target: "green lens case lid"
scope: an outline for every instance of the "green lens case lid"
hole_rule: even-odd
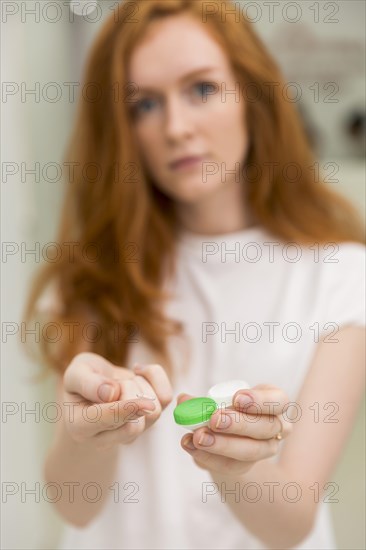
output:
[[[212,398],[206,397],[197,397],[185,401],[176,406],[173,412],[176,423],[183,425],[191,425],[207,421],[212,415],[218,407],[218,404]]]

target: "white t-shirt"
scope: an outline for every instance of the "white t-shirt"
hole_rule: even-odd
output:
[[[330,339],[335,328],[346,325],[365,325],[365,246],[355,243],[325,245],[316,243],[310,248],[284,244],[259,226],[234,233],[207,237],[185,231],[178,241],[176,277],[165,284],[176,296],[166,304],[167,315],[183,321],[189,344],[189,356],[184,352],[181,341],[175,338],[169,340],[177,379],[173,387],[175,398],[180,391],[203,397],[213,384],[229,379],[244,379],[252,386],[261,383],[273,384],[283,389],[291,401],[295,401],[308,369],[320,335],[325,332]],[[192,457],[181,448],[180,441],[186,431],[175,424],[172,413],[177,402],[174,398],[156,423],[130,445],[121,447],[117,472],[105,506],[99,516],[85,528],[66,527],[59,549],[261,549],[267,547],[246,529],[232,513],[227,503],[222,501],[208,472],[196,466]],[[336,549],[329,510],[323,501],[319,505],[317,518],[313,531],[296,549]],[[131,345],[127,366],[131,368],[135,362],[157,362],[141,340]],[[189,368],[188,373],[183,372],[185,363]]]

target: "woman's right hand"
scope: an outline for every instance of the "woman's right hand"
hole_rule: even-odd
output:
[[[172,400],[172,388],[166,373],[161,365],[155,364],[148,365],[146,369],[147,376],[139,376],[129,369],[114,365],[101,356],[91,352],[83,352],[75,356],[67,368],[63,377],[62,400],[64,408],[64,416],[66,428],[74,441],[102,449],[107,449],[119,444],[128,444],[133,441],[159,418],[162,411]]]

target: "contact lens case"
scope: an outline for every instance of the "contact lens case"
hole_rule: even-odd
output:
[[[249,384],[245,381],[237,379],[233,379],[225,382],[219,383],[211,387],[208,391],[207,396],[189,399],[176,406],[173,412],[174,418],[176,423],[186,429],[192,431],[209,424],[210,419],[213,413],[218,409],[232,406],[232,401],[235,393],[241,389],[246,389],[250,388]]]

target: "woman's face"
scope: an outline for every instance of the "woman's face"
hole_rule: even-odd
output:
[[[242,185],[240,174],[248,147],[248,137],[244,121],[245,112],[243,98],[232,92],[239,87],[225,52],[200,22],[187,15],[179,15],[152,22],[143,40],[132,52],[127,79],[134,84],[137,93],[132,97],[133,126],[138,147],[145,167],[161,191],[180,203],[193,204],[218,191],[224,185]],[[176,160],[191,156],[201,157],[194,164],[177,167],[171,166]]]

